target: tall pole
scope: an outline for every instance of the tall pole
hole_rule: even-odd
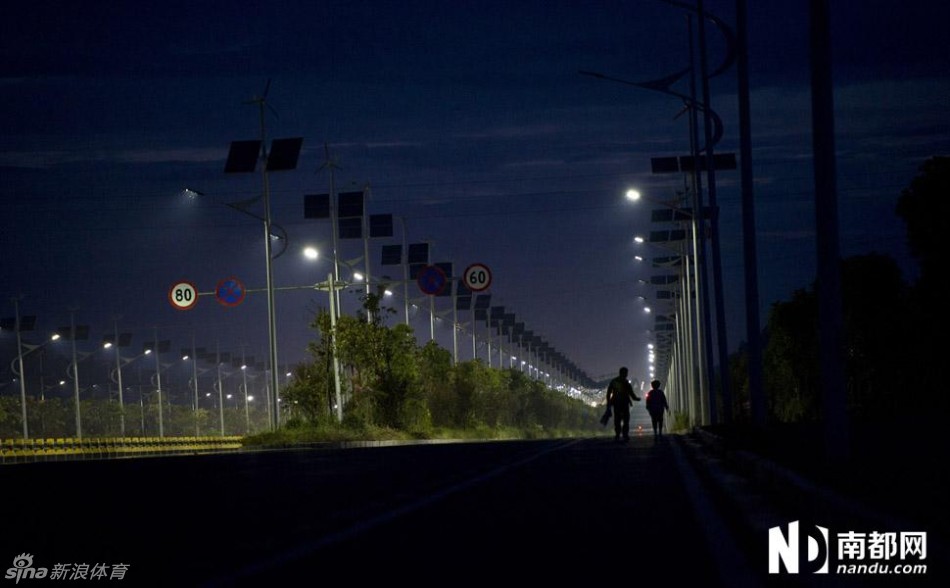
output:
[[[269,183],[267,165],[267,154],[265,124],[264,99],[258,100],[260,126],[264,215],[264,229],[268,327],[270,375],[271,387],[273,391],[272,399],[274,406],[271,428],[276,431],[279,427],[279,423],[277,402],[279,398],[278,363],[276,328],[275,297],[272,261],[271,228],[272,223],[271,216]],[[223,416],[222,418],[222,436],[223,434]]]
[[[449,286],[453,288],[452,302],[453,310],[452,328],[453,332],[453,365],[458,365],[458,334],[459,326],[458,322],[457,301],[457,288],[450,281]]]
[[[223,438],[225,434],[224,407],[223,384],[221,372],[220,343],[216,342],[216,368],[217,378],[216,383],[218,395],[219,415],[219,426],[220,434]]]
[[[161,382],[161,374],[160,353],[157,326],[154,332],[155,344],[156,378],[156,383],[158,402],[159,430],[159,437],[164,437],[163,416],[163,404]]]
[[[118,322],[116,318],[114,322],[114,343],[116,351],[116,370],[118,390],[118,398],[120,406],[120,435],[125,437],[125,421],[122,372],[121,367],[121,357],[119,336],[118,329]]]
[[[697,367],[701,397],[711,396],[714,380],[713,351],[711,328],[706,246],[705,241],[706,235],[704,207],[702,193],[703,189],[699,163],[699,154],[698,117],[696,108],[695,55],[692,30],[692,17],[688,16],[688,39],[690,62],[690,102],[695,107],[690,109],[690,133],[691,155],[694,163],[691,175],[692,185],[692,195],[696,234],[694,241],[695,268],[697,275],[696,279],[697,337],[699,363]],[[708,113],[709,105],[702,105],[704,113]]]
[[[328,144],[325,144],[325,153],[326,161],[324,165],[329,169],[329,195],[332,247],[334,268],[333,281],[334,284],[340,280],[340,276],[338,242],[339,238],[338,233],[337,204],[338,206],[335,184],[335,170],[337,166],[330,157]],[[340,297],[337,290],[331,289],[332,296],[335,298],[336,318],[339,318],[340,306]]]
[[[200,437],[200,426],[198,406],[199,406],[198,378],[197,363],[197,351],[195,339],[195,335],[193,332],[192,337],[192,353],[193,377],[194,410],[195,428],[195,435]]]
[[[370,241],[369,228],[367,209],[367,196],[369,189],[367,186],[362,192],[362,216],[361,220],[364,250],[365,284],[365,293],[367,297],[371,295],[371,270],[370,249],[369,245]],[[372,314],[367,309],[366,316],[366,320],[369,325],[373,322]]]
[[[82,439],[80,397],[78,363],[76,347],[76,337],[75,314],[73,310],[70,314],[71,318],[71,322],[70,326],[71,330],[72,352],[72,363],[74,390],[75,423],[76,438]]]
[[[748,62],[748,49],[747,0],[736,0],[737,69],[740,146],[740,172],[742,197],[743,238],[747,337],[748,353],[748,381],[751,416],[754,423],[760,427],[765,426],[767,408],[764,394],[762,366],[761,331],[759,319],[759,301],[757,263],[756,224],[754,205],[754,191],[751,150],[751,125]],[[732,420],[732,406],[724,402],[723,420],[727,423]]]
[[[470,321],[472,333],[472,351],[473,349],[472,357],[473,361],[478,359],[477,354],[477,339],[476,332],[477,328],[475,316],[474,299],[470,311]]]
[[[20,384],[21,405],[22,433],[24,440],[29,438],[27,415],[27,407],[23,355],[22,350],[21,327],[19,310],[17,298],[13,298],[15,309],[15,327],[16,333],[18,358],[17,356]]]
[[[714,285],[716,292],[716,313],[718,353],[720,376],[721,396],[723,404],[731,403],[729,357],[725,316],[724,290],[722,282],[722,273],[720,243],[720,232],[718,226],[718,208],[712,125],[710,114],[710,93],[705,32],[706,15],[703,6],[703,0],[697,0],[697,5],[700,16],[698,20],[698,40],[700,47],[701,74],[704,111],[705,150],[707,170],[707,188],[709,204],[711,212],[711,239]],[[710,423],[718,423],[718,407],[711,387],[708,400],[709,406]]]
[[[826,457],[832,460],[846,459],[850,454],[850,432],[846,409],[843,332],[836,171],[833,89],[831,65],[831,39],[828,0],[810,0],[813,155],[815,183],[819,320],[819,337],[821,386]]]
[[[334,374],[334,385],[336,408],[336,414],[338,422],[342,422],[342,403],[340,377],[339,362],[337,354],[336,334],[336,326],[337,322],[336,311],[336,283],[333,275],[328,275],[327,280],[330,306],[331,328],[331,350]]]
[[[247,375],[247,369],[245,351],[242,349],[242,364],[241,368],[242,374],[242,381],[244,396],[245,422],[245,436],[250,433],[249,402],[248,396]]]
[[[409,279],[408,256],[408,250],[406,226],[404,217],[399,217],[402,233],[402,240],[401,259],[403,271],[404,309],[406,326],[410,326],[409,301]]]

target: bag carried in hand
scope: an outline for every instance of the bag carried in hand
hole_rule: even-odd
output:
[[[610,405],[608,405],[605,412],[601,417],[600,421],[602,425],[606,426],[612,416],[612,409]]]

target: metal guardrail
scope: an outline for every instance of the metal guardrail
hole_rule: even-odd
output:
[[[154,455],[168,455],[207,452],[234,451],[242,448],[242,436],[196,437],[140,437],[70,438],[4,439],[0,440],[0,463],[6,464],[66,460],[99,459]]]

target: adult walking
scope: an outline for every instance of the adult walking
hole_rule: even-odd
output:
[[[632,385],[627,378],[628,372],[627,367],[620,367],[619,375],[609,382],[607,393],[607,404],[612,407],[613,412],[615,436],[614,441],[619,442],[629,442],[629,429],[630,407],[634,401],[641,401],[635,393]]]

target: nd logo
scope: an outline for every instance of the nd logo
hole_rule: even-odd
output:
[[[769,554],[768,570],[771,575],[781,573],[779,561],[784,564],[785,572],[792,574],[799,573],[800,563],[808,571],[819,574],[827,574],[829,569],[829,532],[827,528],[814,525],[813,529],[801,533],[799,521],[789,522],[787,535],[783,533],[781,527],[770,528],[768,534],[769,544],[768,548]],[[803,561],[801,557],[802,550],[807,554],[807,559]]]

